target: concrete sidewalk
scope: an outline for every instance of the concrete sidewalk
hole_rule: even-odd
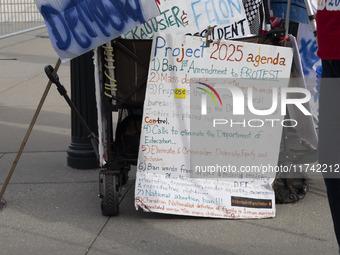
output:
[[[324,185],[322,179],[313,179],[307,197],[295,204],[277,205],[277,215],[274,219],[258,220],[232,220],[189,217],[148,213],[134,210],[134,174],[129,175],[131,180],[124,188],[125,196],[121,203],[119,216],[108,218],[101,215],[100,200],[97,196],[98,192],[98,177],[99,169],[87,170],[76,170],[66,166],[66,151],[70,142],[70,109],[54,87],[52,87],[27,145],[5,194],[7,205],[0,213],[0,254],[61,254],[65,255],[88,254],[196,254],[224,254],[257,255],[272,254],[329,255],[338,253]],[[2,185],[10,169],[47,82],[43,69],[46,64],[56,65],[57,56],[52,48],[45,29],[35,31],[0,40],[0,184]],[[63,64],[58,73],[61,81],[68,89],[70,79],[69,64]]]

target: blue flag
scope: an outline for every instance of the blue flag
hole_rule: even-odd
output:
[[[304,23],[308,24],[309,21],[307,13],[306,6],[304,0],[292,0],[291,3],[290,20],[295,22]],[[287,4],[287,0],[271,0],[270,3],[271,10],[273,11],[273,15],[274,17],[285,18],[286,16]]]
[[[152,17],[159,15],[159,11],[154,0],[55,0],[34,0],[45,21],[52,45],[63,62],[78,56],[111,40],[130,30],[136,26],[145,22]]]

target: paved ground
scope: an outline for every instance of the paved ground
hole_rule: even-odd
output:
[[[277,205],[277,215],[274,219],[258,220],[233,220],[198,218],[146,213],[135,210],[133,205],[134,187],[134,173],[130,175],[131,180],[124,188],[125,196],[121,203],[120,216],[108,218],[101,215],[98,193],[98,169],[88,170],[76,170],[66,166],[66,151],[70,142],[70,109],[53,86],[5,194],[7,205],[0,213],[0,254],[64,254],[99,254],[215,254],[251,254],[259,255],[268,254],[283,255],[287,254],[314,255],[322,254],[326,255],[337,254],[336,240],[332,228],[330,215],[323,180],[313,178],[307,197],[295,204]],[[46,64],[55,65],[57,57],[51,46],[45,28],[36,31],[0,40],[0,185],[2,185],[10,169],[47,82],[43,69]],[[60,80],[69,88],[69,64],[63,64],[59,72]]]

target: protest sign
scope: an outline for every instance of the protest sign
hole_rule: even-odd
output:
[[[105,43],[110,40],[119,36],[123,33],[159,14],[155,1],[139,0],[125,1],[103,0],[83,0],[79,1],[65,0],[59,0],[55,1],[47,0],[34,0],[45,21],[52,45],[63,62],[78,56]]]
[[[297,41],[299,50],[299,54],[301,58],[301,62],[303,69],[303,74],[305,82],[307,87],[311,92],[312,96],[312,100],[310,101],[310,105],[314,120],[314,123],[316,127],[318,126],[319,104],[319,96],[321,76],[322,67],[321,64],[321,59],[317,56],[317,52],[318,48],[316,39],[314,35],[310,26],[306,24],[299,24],[299,28],[297,37]]]
[[[196,216],[228,218],[262,218],[275,216],[274,192],[271,185],[274,179],[273,175],[250,170],[252,166],[261,166],[274,167],[277,163],[281,136],[283,116],[280,108],[270,107],[275,120],[274,128],[270,123],[261,123],[267,116],[256,116],[257,121],[249,120],[249,111],[257,112],[265,99],[284,95],[280,89],[287,88],[292,60],[292,50],[287,48],[233,41],[213,42],[210,47],[206,47],[204,38],[158,33],[153,40],[144,110],[137,171],[135,194],[135,206],[146,211]],[[216,115],[221,121],[220,112],[227,115],[222,115],[229,123],[234,121],[234,126],[220,125],[216,128],[212,127]],[[215,165],[214,171],[197,171],[194,165],[202,162]],[[238,171],[217,172],[219,163],[221,168],[227,166],[226,162]],[[253,92],[253,109],[246,97],[241,96]],[[241,114],[244,109],[245,115],[234,116],[234,110]],[[243,173],[239,171],[242,167],[251,171]],[[206,106],[200,102],[202,98],[206,98]],[[212,149],[214,144],[223,147]],[[243,97],[243,104],[238,104]]]
[[[304,49],[299,47],[296,38],[290,34],[290,39],[288,45],[293,49],[293,53],[294,57],[293,62],[292,72],[291,76],[293,77],[290,81],[290,87],[299,87],[310,91],[311,96],[311,100],[305,103],[305,107],[312,113],[308,116],[302,114],[296,107],[292,105],[288,106],[289,116],[299,121],[299,125],[295,129],[300,141],[301,141],[313,150],[317,149],[318,140],[317,131],[316,133],[317,120],[314,107],[315,105],[316,85],[315,87],[316,77],[314,76],[309,79],[305,76],[308,69],[309,63],[303,62],[303,58],[308,59],[310,58],[313,59],[313,48],[312,46],[309,58],[305,56],[306,53],[301,54],[301,49]],[[314,79],[314,85],[313,89],[309,87],[312,84]],[[304,63],[305,65],[301,64]]]
[[[147,22],[129,31],[122,35],[123,38],[132,39],[149,39],[153,38],[153,33],[158,32],[162,32],[178,34],[189,34],[193,35],[206,36],[208,26],[213,27],[212,32],[212,39],[225,39],[237,37],[242,37],[250,33],[249,27],[242,1],[240,0],[214,0],[204,1],[200,0],[196,1],[168,0],[159,0],[158,4],[161,11],[161,15],[153,18]]]

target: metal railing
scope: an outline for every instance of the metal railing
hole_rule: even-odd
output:
[[[43,18],[39,12],[33,0],[0,0],[0,39],[9,36],[17,34],[23,32],[43,27],[44,26],[44,22]]]

